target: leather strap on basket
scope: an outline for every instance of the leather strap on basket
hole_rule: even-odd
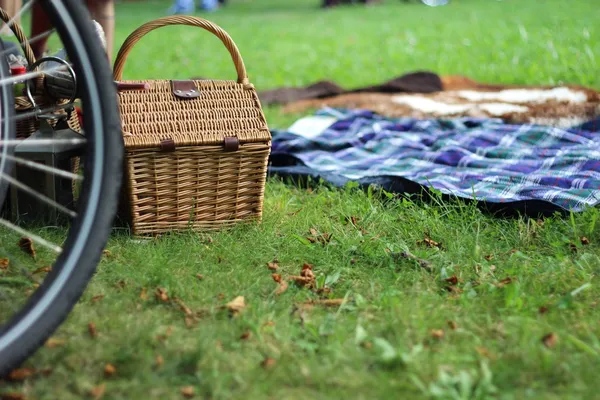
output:
[[[158,28],[176,25],[184,25],[198,27],[202,28],[212,33],[220,39],[229,52],[237,71],[238,79],[238,83],[247,84],[249,83],[244,63],[237,47],[229,35],[223,29],[209,21],[201,18],[188,16],[170,16],[154,20],[143,25],[130,34],[120,49],[114,64],[113,72],[113,76],[116,81],[121,80],[124,67],[128,54],[139,40],[148,33]]]
[[[29,65],[33,65],[36,61],[33,50],[30,45],[27,37],[23,31],[21,27],[12,17],[8,15],[4,9],[0,8],[0,17],[9,27],[19,41],[24,53],[24,55]]]

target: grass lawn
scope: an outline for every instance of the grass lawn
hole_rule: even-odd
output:
[[[182,388],[192,386],[196,398],[303,399],[309,398],[562,399],[597,399],[600,387],[596,374],[600,360],[599,287],[600,213],[596,208],[581,214],[538,221],[524,218],[501,219],[462,202],[397,200],[349,187],[345,190],[295,188],[271,178],[266,189],[264,223],[207,235],[180,234],[141,243],[116,230],[103,261],[80,303],[54,337],[54,345],[42,348],[26,365],[53,372],[21,383],[6,384],[1,390],[21,392],[34,399],[91,399],[103,389],[106,399],[183,399]],[[260,89],[332,79],[347,87],[371,84],[416,69],[429,69],[442,74],[463,74],[485,82],[545,84],[575,83],[599,88],[600,31],[595,0],[523,0],[517,1],[453,0],[449,6],[436,8],[390,0],[379,6],[318,10],[318,0],[232,0],[227,8],[207,16],[230,32],[243,54],[251,80]],[[152,33],[131,52],[125,78],[233,78],[235,71],[224,47],[207,33],[189,28],[168,28]],[[165,14],[169,1],[119,3],[117,11],[117,47],[139,24]],[[291,285],[280,295],[267,264],[276,258],[281,276],[298,275],[304,263],[312,264],[318,282],[315,291]],[[283,128],[299,116],[283,116],[276,107],[265,110],[271,127]],[[234,319],[221,307],[240,295],[247,305]],[[301,305],[324,297],[347,300],[342,306]],[[157,288],[184,302],[192,318],[182,308],[155,295]],[[429,262],[429,270],[413,260],[390,256],[404,250]],[[330,241],[312,243],[306,237],[330,235]],[[105,364],[117,370],[105,377]],[[96,336],[88,333],[90,323],[95,324]],[[424,242],[427,237],[443,246]]]

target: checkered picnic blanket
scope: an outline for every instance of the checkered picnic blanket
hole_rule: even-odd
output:
[[[600,203],[600,120],[590,122],[581,126],[568,129],[537,125],[513,125],[504,123],[499,119],[483,119],[465,118],[448,120],[438,119],[420,120],[412,118],[389,119],[365,110],[354,111],[325,109],[318,112],[316,116],[335,117],[333,123],[321,132],[295,133],[284,131],[274,133],[271,172],[285,171],[295,161],[309,171],[325,176],[365,182],[380,177],[401,177],[425,187],[436,189],[446,194],[494,203],[507,203],[525,200],[535,200],[550,203],[563,209],[577,212]]]

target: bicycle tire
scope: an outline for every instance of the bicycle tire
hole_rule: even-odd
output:
[[[63,245],[63,250],[42,284],[28,300],[24,307],[14,315],[0,330],[0,376],[4,376],[20,364],[41,346],[65,319],[79,299],[95,271],[110,232],[116,211],[120,188],[123,148],[115,88],[106,54],[94,32],[87,11],[79,0],[42,0],[44,7],[62,39],[71,61],[76,65],[76,71],[82,90],[82,102],[88,107],[85,111],[84,130],[88,144],[84,155],[85,161],[84,178],[78,203],[78,216],[73,222]]]

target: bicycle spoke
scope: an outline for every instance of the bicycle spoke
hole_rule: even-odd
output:
[[[33,242],[42,246],[58,254],[62,253],[62,248],[44,239],[39,236],[32,233],[14,224],[7,220],[0,218],[0,225],[3,225],[8,228],[16,232],[25,237],[30,238]]]
[[[5,146],[10,147],[21,146],[25,147],[30,146],[41,146],[64,145],[85,145],[87,141],[86,141],[85,137],[81,139],[42,139],[32,140],[28,142],[21,140],[16,139],[14,140],[0,140],[0,146]]]
[[[13,161],[17,163],[28,167],[34,169],[65,178],[74,180],[78,181],[82,181],[83,177],[77,174],[76,174],[56,168],[48,166],[44,164],[38,163],[18,157],[13,156],[9,155],[5,155],[4,158]]]
[[[8,182],[24,192],[29,194],[33,196],[42,202],[47,204],[68,215],[73,218],[77,218],[77,213],[69,209],[48,197],[36,191],[28,186],[9,176],[5,174],[0,173],[0,178]]]

